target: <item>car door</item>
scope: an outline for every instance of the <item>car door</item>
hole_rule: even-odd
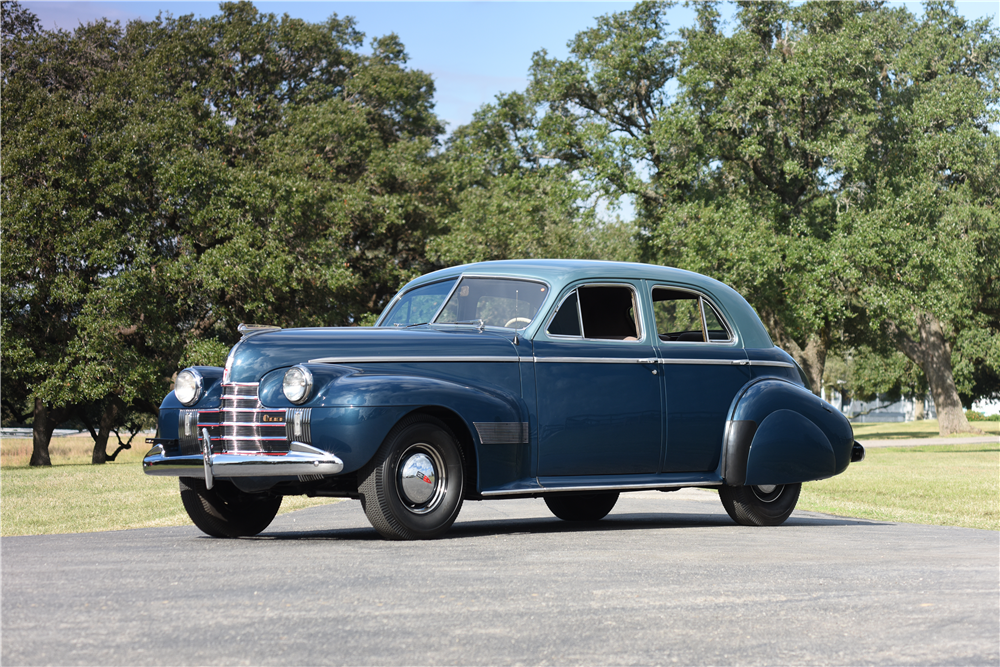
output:
[[[718,467],[729,409],[736,394],[750,379],[750,367],[745,351],[740,344],[734,328],[728,324],[709,296],[689,287],[649,285],[654,318],[656,322],[655,347],[663,373],[667,419],[663,472],[709,472]]]
[[[602,283],[577,284],[561,296],[560,304],[533,341],[538,420],[538,476],[602,475],[658,472],[661,459],[663,402],[652,336],[645,331],[637,286],[630,283]]]

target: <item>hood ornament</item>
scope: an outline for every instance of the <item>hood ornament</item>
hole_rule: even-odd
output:
[[[253,335],[270,331],[278,331],[282,329],[281,327],[272,325],[251,324],[241,323],[237,328],[242,335],[241,341]]]

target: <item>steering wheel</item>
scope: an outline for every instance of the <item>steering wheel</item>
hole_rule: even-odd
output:
[[[506,328],[510,328],[516,324],[521,324],[525,325],[529,324],[531,320],[529,318],[521,317],[514,317],[507,321],[504,326]]]

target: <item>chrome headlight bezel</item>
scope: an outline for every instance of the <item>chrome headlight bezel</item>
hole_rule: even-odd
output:
[[[179,372],[175,380],[174,393],[175,397],[185,406],[191,406],[197,403],[202,396],[204,389],[204,378],[198,371],[193,368],[188,368]]]
[[[306,366],[297,365],[288,369],[284,375],[282,385],[282,390],[285,397],[294,404],[299,405],[305,403],[310,398],[314,382],[312,373]]]

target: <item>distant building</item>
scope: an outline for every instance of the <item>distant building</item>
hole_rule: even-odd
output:
[[[916,420],[918,409],[917,401],[912,397],[906,397],[894,402],[878,400],[870,401],[849,400],[843,402],[840,392],[832,392],[832,395],[825,397],[833,406],[837,408],[854,423],[877,422],[907,422]],[[936,412],[932,398],[928,395],[923,398],[923,419],[936,419]]]

